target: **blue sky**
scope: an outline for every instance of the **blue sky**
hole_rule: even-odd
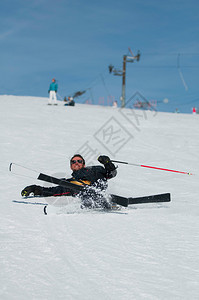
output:
[[[7,0],[1,2],[0,19],[0,60],[1,64],[0,81],[0,94],[6,94],[48,97],[48,88],[52,78],[56,78],[59,85],[58,96],[62,98],[71,95],[80,90],[86,90],[85,94],[76,101],[82,103],[88,100],[96,104],[103,102],[107,104],[107,99],[116,99],[120,105],[120,99],[122,87],[122,77],[109,74],[107,65],[112,64],[115,69],[122,70],[123,55],[129,55],[129,46],[135,55],[139,49],[142,57],[139,62],[127,63],[126,78],[126,101],[138,92],[148,101],[154,100],[158,101],[157,109],[163,111],[173,111],[177,108],[182,112],[190,113],[193,106],[199,107],[199,2],[195,0],[185,1],[179,0],[125,0],[121,1],[115,0],[87,0],[83,1],[77,0],[28,0]],[[162,103],[165,98],[169,100],[168,104]]]

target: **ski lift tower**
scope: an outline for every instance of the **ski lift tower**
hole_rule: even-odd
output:
[[[139,49],[136,56],[133,55],[133,54],[130,48],[130,46],[128,49],[132,56],[130,56],[124,55],[123,58],[123,66],[122,83],[122,88],[121,103],[121,107],[123,108],[125,107],[126,97],[126,63],[129,62],[133,63],[135,60],[139,61],[140,59],[140,53]]]
[[[118,70],[114,69],[114,66],[110,65],[109,68],[109,73],[112,73],[113,70],[114,75],[121,76],[122,76],[122,94],[120,99],[121,101],[121,107],[124,108],[125,106],[126,94],[125,96],[126,84],[126,63],[129,62],[139,61],[140,59],[140,54],[141,56],[139,49],[136,56],[133,54],[130,48],[130,47],[128,48],[131,55],[132,56],[126,55],[124,55],[123,58],[123,70]]]

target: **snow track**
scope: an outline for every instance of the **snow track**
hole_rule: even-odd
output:
[[[20,201],[20,191],[29,184],[42,184],[34,179],[11,175],[8,170],[9,163],[13,161],[53,175],[57,172],[66,172],[70,177],[69,158],[88,141],[93,148],[104,154],[110,155],[101,142],[95,139],[95,133],[109,120],[114,117],[129,131],[133,129],[127,119],[116,109],[85,105],[65,108],[61,103],[56,107],[47,107],[47,99],[26,97],[0,96],[1,112],[1,148],[0,227],[0,298],[4,300],[48,299],[107,300],[139,299],[156,300],[164,299],[197,300],[199,293],[199,260],[198,256],[199,240],[198,230],[199,226],[198,180],[199,168],[198,158],[199,144],[199,115],[190,115],[159,113],[154,117],[140,122],[140,132],[134,132],[134,138],[129,140],[113,158],[122,160],[193,172],[196,176],[190,176],[127,166],[119,166],[117,177],[109,181],[109,192],[125,196],[141,196],[158,193],[171,192],[172,203],[135,205],[114,213],[88,212],[69,211],[64,214],[51,214],[44,216],[41,205],[28,205],[11,202],[15,199]]]

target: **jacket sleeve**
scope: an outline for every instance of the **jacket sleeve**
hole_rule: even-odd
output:
[[[110,163],[104,165],[104,167],[106,171],[106,178],[109,179],[110,179],[116,176],[117,175],[117,171],[115,166],[112,162],[108,162]]]
[[[117,174],[117,170],[115,169],[111,171],[110,170],[108,171],[107,169],[106,174],[106,178],[109,179],[110,179],[116,176]]]

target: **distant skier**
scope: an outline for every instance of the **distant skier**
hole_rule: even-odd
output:
[[[75,196],[78,194],[82,202],[82,207],[100,207],[111,208],[110,204],[102,195],[102,191],[105,191],[107,187],[107,180],[115,177],[117,173],[115,165],[113,164],[108,156],[99,156],[98,161],[105,166],[94,166],[86,167],[84,158],[79,154],[75,154],[70,161],[70,167],[72,171],[72,177],[68,179],[62,179],[74,184],[79,185],[85,186],[85,190],[79,193],[75,192],[69,188],[60,186],[50,187],[43,187],[36,185],[27,186],[22,190],[21,195],[24,196],[29,196],[32,192],[36,196],[38,195],[46,197],[51,196]]]
[[[73,97],[68,97],[68,100],[66,100],[66,97],[64,101],[67,102],[63,105],[66,106],[75,106],[75,101],[74,103]]]
[[[192,114],[196,114],[196,108],[194,106],[192,109]]]
[[[49,105],[53,104],[53,100],[54,100],[54,105],[57,105],[57,99],[56,95],[58,88],[58,84],[57,84],[55,79],[53,78],[51,83],[49,87],[48,94],[49,92],[49,96],[48,105]]]
[[[180,112],[178,108],[176,108],[175,113],[179,113]]]
[[[118,106],[117,101],[114,101],[113,104],[113,108],[117,108]]]

